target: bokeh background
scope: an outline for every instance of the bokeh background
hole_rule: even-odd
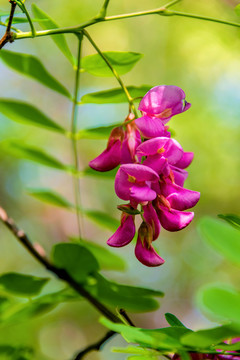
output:
[[[207,214],[215,217],[220,213],[239,213],[239,164],[240,71],[240,30],[230,26],[180,17],[164,17],[153,15],[149,16],[98,24],[88,30],[102,51],[136,51],[145,55],[131,72],[122,77],[126,85],[176,85],[184,89],[187,101],[193,103],[190,110],[173,118],[169,124],[185,151],[193,151],[196,157],[190,167],[186,187],[201,192],[201,199],[195,209],[195,219],[189,227],[178,233],[167,233],[164,229],[155,245],[166,262],[162,267],[154,269],[145,267],[134,258],[134,245],[112,251],[121,254],[127,265],[126,271],[122,273],[113,272],[105,274],[110,278],[120,282],[162,290],[166,293],[157,312],[143,314],[130,314],[137,326],[149,328],[165,327],[164,312],[175,313],[189,328],[198,329],[213,325],[200,311],[196,303],[196,293],[202,285],[221,280],[236,285],[239,279],[236,268],[204,244],[197,230],[198,219]],[[44,205],[28,195],[26,189],[30,187],[49,187],[73,201],[73,185],[70,175],[18,159],[0,150],[0,203],[29,235],[33,241],[40,243],[48,253],[54,243],[68,240],[68,236],[78,234],[75,215],[55,207]],[[41,317],[7,326],[0,326],[1,344],[33,345],[36,351],[34,360],[70,360],[76,351],[100,338],[105,331],[98,321],[99,315],[89,304],[82,302],[61,305],[51,312]],[[0,97],[21,99],[34,105],[64,126],[70,128],[71,103],[61,96],[10,70],[0,61]],[[13,138],[20,142],[41,147],[67,164],[72,162],[71,144],[69,140],[43,130],[15,123],[0,115],[0,141]],[[7,49],[36,55],[53,75],[72,92],[74,84],[74,74],[70,64],[50,39],[49,37],[17,41],[7,45]],[[76,25],[96,15],[102,4],[100,0],[62,1],[37,0],[37,5],[49,14],[62,26]],[[0,273],[15,271],[42,276],[48,275],[1,225],[0,230]],[[81,196],[84,207],[102,210],[118,218],[120,214],[116,207],[121,202],[114,193],[113,180],[81,179]],[[80,129],[123,121],[128,111],[127,104],[113,105],[85,105],[80,107],[78,123]],[[230,0],[184,0],[173,9],[240,22],[234,11],[238,1]],[[109,15],[155,8],[165,4],[162,0],[141,1],[137,0],[110,0]],[[90,92],[118,87],[115,78],[98,78],[88,74],[81,74],[81,95]],[[80,166],[83,170],[90,160],[106,147],[106,140],[82,140],[79,144]],[[84,220],[84,237],[103,245],[111,233]],[[126,345],[119,336],[109,342],[101,354],[92,353],[85,359],[125,359],[125,355],[110,353],[111,347]],[[61,288],[61,282],[54,280],[43,291],[51,291]],[[77,42],[73,35],[67,36],[71,50],[76,53]],[[83,50],[84,55],[96,53],[85,39]],[[0,8],[7,11],[9,7],[8,0],[0,0]],[[25,5],[30,9],[31,1],[27,0]],[[21,25],[22,29],[28,30],[28,25]]]

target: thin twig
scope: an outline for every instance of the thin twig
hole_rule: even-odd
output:
[[[14,40],[12,35],[11,28],[13,20],[14,14],[16,7],[17,3],[13,1],[9,1],[11,5],[11,9],[9,18],[7,28],[5,33],[0,41],[0,48],[1,50],[3,46],[9,42],[13,42]]]
[[[101,350],[101,348],[106,342],[108,340],[116,334],[116,332],[112,331],[108,331],[105,336],[97,342],[88,346],[84,349],[80,351],[74,359],[75,360],[81,360],[86,355],[90,352],[95,350],[97,351]]]
[[[138,117],[137,111],[133,102],[133,99],[130,94],[127,88],[120,77],[118,73],[112,65],[108,59],[104,54],[99,48],[95,42],[86,30],[83,30],[83,33],[104,61],[109,68],[120,85],[122,89],[125,94],[129,104],[135,116],[135,118],[139,118]]]
[[[135,327],[134,323],[132,321],[127,314],[125,310],[121,308],[119,311],[120,314],[122,315],[129,325]]]
[[[80,78],[81,56],[81,52],[83,35],[78,33],[78,46],[77,63],[77,67],[75,73],[75,79],[74,90],[73,101],[71,121],[71,133],[73,134],[72,139],[72,148],[74,161],[74,165],[76,172],[79,172],[79,166],[78,147],[78,143],[76,138],[77,128],[78,103],[79,91]],[[75,205],[78,229],[79,240],[82,236],[82,232],[81,230],[82,228],[81,213],[80,209],[81,207],[80,180],[79,177],[73,177],[74,192],[75,198]]]
[[[77,292],[92,304],[99,312],[112,321],[116,323],[121,322],[119,318],[104,305],[91,295],[82,285],[77,282],[63,269],[58,268],[53,265],[46,257],[41,255],[32,244],[30,240],[23,230],[20,230],[15,223],[13,219],[9,218],[5,210],[0,207],[0,219],[3,223],[14,235],[17,239],[28,251],[32,256],[48,270],[55,274],[58,278],[66,282]]]

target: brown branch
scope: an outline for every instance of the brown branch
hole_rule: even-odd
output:
[[[4,47],[3,46],[9,42],[11,42],[10,43],[14,41],[13,34],[11,31],[11,27],[15,10],[17,3],[11,0],[9,0],[9,1],[11,5],[11,9],[9,18],[8,23],[5,34],[3,36],[0,41],[0,49]]]
[[[77,356],[73,359],[76,360],[81,360],[86,355],[90,352],[96,350],[94,351],[98,351],[102,349],[101,348],[105,343],[106,341],[116,334],[116,332],[112,331],[108,331],[105,336],[97,342],[88,346],[77,354]]]
[[[13,234],[17,239],[28,251],[32,256],[48,270],[55,274],[58,278],[66,282],[77,292],[91,303],[99,312],[112,321],[118,323],[122,321],[112,312],[104,305],[95,298],[85,289],[83,285],[77,282],[63,269],[58,268],[53,265],[45,256],[42,256],[32,244],[28,237],[23,230],[20,230],[15,223],[13,219],[9,218],[5,210],[0,207],[0,219],[3,223]]]

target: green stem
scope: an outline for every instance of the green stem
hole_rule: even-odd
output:
[[[83,35],[78,33],[78,46],[77,63],[77,67],[75,73],[75,83],[74,88],[73,103],[71,121],[72,144],[73,155],[74,161],[74,167],[77,174],[80,170],[79,169],[79,163],[78,150],[77,145],[78,143],[76,139],[77,129],[78,102],[79,90],[80,77],[81,57],[81,52]],[[75,200],[76,215],[77,219],[79,239],[81,239],[81,202],[79,177],[73,177],[74,190]]]
[[[170,2],[165,5],[164,6],[165,10],[166,9],[176,4],[182,0],[174,0]]]
[[[61,34],[65,34],[70,33],[75,34],[80,32],[84,29],[99,22],[110,21],[118,20],[149,15],[174,16],[179,16],[197,19],[207,21],[223,24],[230,26],[236,27],[240,28],[240,23],[233,22],[225,20],[204,16],[199,15],[180,12],[178,11],[168,10],[163,5],[163,7],[146,11],[143,11],[131,13],[112,16],[107,17],[103,18],[98,18],[92,19],[87,22],[77,26],[54,29],[39,31],[35,32],[35,37],[40,37]],[[32,32],[22,32],[14,35],[14,39],[17,40],[27,38],[32,38]],[[169,3],[168,2],[167,7],[173,4]]]
[[[109,4],[110,0],[105,0],[103,5],[98,16],[95,18],[103,19],[105,18],[107,10],[107,8]]]
[[[30,16],[22,0],[16,0],[16,2],[18,5],[22,10],[25,14],[26,16],[31,29],[31,37],[35,38],[34,37],[36,36],[36,32],[32,21]]]
[[[86,36],[89,41],[107,65],[112,72],[116,79],[120,85],[122,89],[125,94],[131,108],[137,119],[138,116],[134,103],[133,104],[133,99],[130,94],[127,88],[124,84],[116,70],[113,67],[107,58],[99,48],[93,40],[86,30],[83,30],[84,35]]]

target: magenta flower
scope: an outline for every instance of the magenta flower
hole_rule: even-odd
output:
[[[143,217],[145,221],[152,230],[152,241],[156,240],[158,237],[160,233],[160,223],[156,212],[151,202],[148,202],[148,204],[143,206],[142,205],[143,213]]]
[[[169,176],[170,172],[169,164],[175,165],[176,163],[180,161],[183,155],[183,150],[179,143],[176,140],[165,137],[156,137],[156,138],[148,140],[138,146],[137,151],[137,155],[147,157],[144,161],[143,164],[150,167],[154,170],[159,174],[163,174],[165,176]]]
[[[132,121],[132,122],[126,125],[126,129],[123,142],[122,145],[121,160],[121,164],[131,163],[135,163],[136,161],[136,149],[141,142],[141,136],[139,131],[136,126],[134,121]]]
[[[138,109],[142,112],[143,116],[141,118],[134,120],[137,126],[141,132],[144,137],[149,138],[160,136],[170,137],[170,136],[167,130],[164,126],[171,118],[171,117],[175,115],[183,112],[190,108],[191,104],[185,101],[185,95],[184,91],[180,88],[176,86],[166,85],[157,86],[149,90],[149,92],[144,96],[139,105]]]
[[[102,172],[108,171],[113,169],[120,164],[121,160],[121,153],[122,143],[124,136],[124,132],[122,127],[117,127],[112,130],[112,131],[109,138],[106,150],[105,150],[97,157],[89,162],[89,166],[95,170]]]
[[[143,98],[140,103],[138,108],[143,114],[143,115],[147,114],[148,116],[157,118],[161,119],[162,123],[166,124],[170,120],[172,116],[183,112],[190,108],[191,104],[185,101],[185,95],[184,91],[180,88],[176,86],[168,85],[163,85],[161,86],[156,86],[149,90]]]
[[[156,198],[156,192],[151,189],[151,184],[158,181],[159,177],[157,173],[153,170],[147,166],[140,164],[128,164],[124,165],[121,165],[116,175],[115,182],[115,191],[118,197],[124,200],[130,200],[131,204],[145,203],[147,201],[151,201]]]
[[[143,264],[149,267],[153,267],[162,265],[165,261],[156,252],[151,244],[153,239],[153,230],[151,226],[145,222],[142,222],[142,223],[138,231],[138,235],[137,242],[135,249],[135,255],[138,260]]]
[[[121,224],[120,226],[112,236],[107,240],[107,244],[110,246],[115,247],[122,247],[126,245],[131,242],[135,234],[135,231],[134,216],[123,212],[121,218]]]

